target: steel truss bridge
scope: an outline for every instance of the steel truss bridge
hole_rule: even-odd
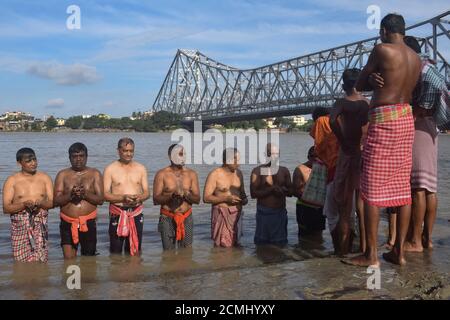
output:
[[[198,51],[186,50],[178,50],[153,105],[153,111],[167,111],[182,115],[186,124],[196,120],[202,120],[203,124],[224,123],[235,121],[258,119],[279,116],[310,114],[316,106],[331,107],[335,99],[342,96],[342,72],[348,68],[362,68],[366,63],[369,55],[373,48],[379,41],[378,37],[368,39],[351,43],[253,69],[239,69],[223,64],[208,57]],[[437,62],[437,67],[448,83],[450,83],[449,54],[450,50],[449,11],[407,28],[407,34],[415,36],[421,45],[422,53],[426,53]]]

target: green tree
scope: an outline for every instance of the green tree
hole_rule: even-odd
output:
[[[82,116],[72,116],[74,117],[69,117],[66,121],[65,126],[66,126],[72,129],[82,129],[83,125],[83,120]]]
[[[52,116],[50,116],[45,122],[45,126],[47,130],[52,130],[57,127],[57,123],[56,119]]]

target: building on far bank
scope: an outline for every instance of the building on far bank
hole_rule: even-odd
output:
[[[4,114],[0,116],[0,131],[10,131],[29,130],[32,126],[35,121],[34,116],[30,113],[19,111],[9,111]]]
[[[103,113],[101,113],[96,116],[101,119],[105,119],[107,120],[111,119],[111,116]]]
[[[66,125],[65,124],[66,120],[62,118],[56,118],[57,124],[58,127],[62,127]]]
[[[277,128],[277,124],[276,126],[274,123],[276,119],[277,118],[268,118],[263,120],[267,121],[266,122],[267,128],[269,129],[273,129]]]
[[[294,124],[297,126],[301,126],[305,125],[308,121],[306,120],[304,116],[296,115],[297,116],[293,116],[289,118],[292,119]]]

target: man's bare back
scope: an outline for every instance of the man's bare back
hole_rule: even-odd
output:
[[[341,146],[345,148],[347,152],[360,150],[363,127],[367,124],[368,120],[369,103],[367,99],[360,95],[351,95],[337,100],[331,113],[330,121],[333,131],[338,139]],[[340,130],[340,133],[335,131]],[[337,125],[340,128],[336,128]]]
[[[412,93],[418,81],[421,69],[421,62],[419,57],[414,51],[404,44],[403,41],[396,43],[384,43],[376,45],[370,56],[367,64],[361,73],[361,77],[356,85],[357,90],[360,91],[367,87],[368,76],[372,73],[380,73],[384,80],[384,86],[381,88],[374,88],[373,95],[371,102],[371,107],[404,103],[411,103]]]
[[[260,170],[264,167],[269,168],[271,167],[267,165],[261,165],[253,169],[251,176],[251,192],[252,198],[257,198],[257,204],[271,208],[284,208],[286,205],[286,196],[290,196],[292,187],[291,184],[291,179],[289,171],[286,167],[279,166],[276,175],[262,175]]]
[[[79,172],[75,171],[70,168],[65,169],[59,172],[56,178],[55,185],[55,198],[61,196],[70,196],[74,187],[82,186],[83,190],[82,193],[87,194],[87,193],[99,195],[102,194],[102,187],[100,190],[100,185],[102,185],[102,180],[100,172],[96,169],[87,167],[84,171]],[[98,205],[90,202],[89,199],[80,199],[82,200],[73,199],[62,206],[61,211],[66,215],[75,218],[92,213]]]

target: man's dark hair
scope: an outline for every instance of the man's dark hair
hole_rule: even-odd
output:
[[[118,142],[118,149],[120,149],[120,148],[129,144],[133,145],[134,147],[135,143],[134,142],[131,138],[127,137],[123,137],[125,138],[121,138]]]
[[[411,36],[405,36],[404,39],[405,44],[417,53],[419,54],[421,53],[421,49],[420,45],[418,41],[415,37]]]
[[[238,152],[237,148],[227,148],[223,150],[222,158],[223,162],[223,164],[226,164],[227,162],[227,157],[229,153],[229,152],[233,151],[233,155],[235,156]]]
[[[176,147],[182,147],[181,145],[177,144],[173,144],[169,146],[168,151],[168,155],[171,156],[172,152],[172,150]]]
[[[18,150],[16,154],[16,159],[18,163],[24,159],[28,159],[32,157],[36,157],[34,150],[30,148],[22,148]]]
[[[86,156],[88,155],[88,151],[86,146],[83,143],[77,142],[73,144],[69,147],[69,156],[70,156],[75,153],[84,152]]]
[[[386,15],[381,21],[381,28],[385,28],[386,32],[393,33],[398,33],[404,35],[405,35],[405,23],[404,18],[400,15],[393,13]]]
[[[320,117],[329,115],[330,112],[329,112],[328,108],[322,107],[316,107],[313,112],[312,115],[313,121],[315,121]]]
[[[360,69],[356,68],[352,68],[350,69],[346,69],[343,73],[343,88],[346,92],[350,92],[353,88],[355,85],[361,71]]]

